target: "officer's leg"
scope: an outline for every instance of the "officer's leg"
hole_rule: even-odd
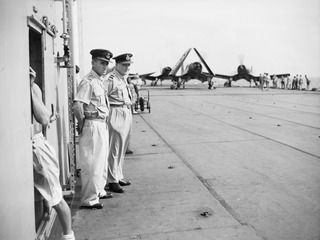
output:
[[[123,173],[124,157],[124,153],[125,149],[127,149],[129,142],[132,126],[132,115],[130,111],[126,110],[124,110],[123,129],[122,140],[124,148],[122,151],[122,152],[119,165],[119,180],[123,180],[124,178]]]
[[[119,181],[118,174],[119,157],[121,145],[121,136],[119,130],[122,126],[122,122],[120,109],[114,108],[112,108],[110,112],[110,118],[108,122],[109,132],[109,138],[110,148],[108,158],[108,183],[116,183]]]
[[[108,167],[107,182],[110,183],[117,183],[118,181],[117,177],[118,161],[117,161],[119,153],[119,142],[118,138],[119,138],[118,134],[110,127],[109,131],[110,135],[110,149],[108,157]]]
[[[105,122],[96,122],[97,127],[97,131],[94,134],[95,143],[94,150],[94,154],[96,161],[97,162],[93,165],[94,167],[93,172],[95,172],[97,176],[95,178],[97,182],[98,186],[99,196],[105,196],[106,194],[104,187],[106,185],[107,177],[108,162],[109,142],[109,138],[108,133]]]
[[[131,126],[130,130],[128,134],[127,142],[125,144],[125,150],[126,148],[125,154],[133,154],[133,152],[130,148],[131,133],[132,127],[132,123]],[[130,112],[132,113],[132,111]],[[130,115],[132,116],[132,114]]]
[[[101,183],[102,192],[104,192],[104,188],[107,183],[108,177],[108,169],[109,163],[108,158],[110,149],[109,142],[109,132],[108,125],[106,122],[105,126],[106,124],[106,134],[105,138],[107,151],[106,150],[106,155],[104,168],[102,184]]]
[[[97,147],[105,146],[100,144],[97,140],[97,130],[94,121],[86,120],[85,125],[83,128],[79,141],[80,164],[81,170],[81,184],[82,182],[81,191],[82,198],[81,200],[83,205],[93,205],[99,203],[99,199],[98,197],[100,190],[101,179],[103,173],[103,169],[96,171],[95,166],[97,159],[96,160],[97,151]]]

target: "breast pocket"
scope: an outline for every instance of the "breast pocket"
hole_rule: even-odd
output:
[[[93,89],[94,94],[95,98],[100,102],[96,105],[101,106],[99,105],[104,105],[103,102],[104,100],[105,102],[104,89],[99,86],[94,86]]]
[[[123,90],[124,92],[123,86],[119,85],[116,87],[116,88],[118,100],[123,100]]]
[[[104,95],[104,90],[99,86],[94,86],[93,89],[94,93],[96,97],[103,95]]]

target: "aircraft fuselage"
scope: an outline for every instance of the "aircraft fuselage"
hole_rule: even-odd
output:
[[[237,69],[238,74],[244,76],[245,75],[249,75],[250,74],[248,70],[246,69],[245,65],[239,65]]]
[[[197,75],[201,74],[202,70],[202,66],[199,62],[196,62],[189,64],[187,67],[185,74],[182,75],[186,75],[193,76],[199,76]]]

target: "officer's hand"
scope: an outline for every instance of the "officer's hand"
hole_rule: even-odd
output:
[[[78,122],[76,126],[76,129],[79,135],[82,133],[83,125],[84,125],[84,121],[80,121],[82,122]]]

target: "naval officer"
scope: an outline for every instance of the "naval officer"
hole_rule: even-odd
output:
[[[99,199],[109,198],[112,195],[106,193],[104,189],[107,178],[109,143],[109,136],[106,122],[109,112],[109,104],[104,92],[104,88],[102,79],[102,75],[106,72],[107,66],[113,54],[110,51],[102,49],[94,49],[89,52],[92,56],[92,69],[80,82],[74,102],[73,110],[78,121],[78,130],[80,135],[79,140],[79,146],[82,188],[81,191],[81,207],[92,209],[94,208],[99,209],[103,208],[103,204],[99,202]]]
[[[110,191],[121,193],[125,191],[120,187],[130,185],[130,182],[124,179],[123,168],[125,152],[127,148],[132,124],[131,102],[132,96],[127,81],[127,76],[131,62],[132,54],[127,53],[114,57],[116,64],[114,70],[105,76],[104,84],[107,97],[108,97],[110,104],[110,115],[108,119],[110,150],[108,160],[109,164],[108,171],[108,186]]]

